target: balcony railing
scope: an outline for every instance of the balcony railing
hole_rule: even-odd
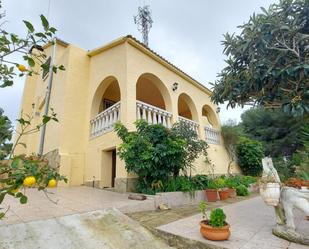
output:
[[[189,119],[185,118],[181,116],[178,117],[179,122],[183,122],[189,125],[191,128],[192,129],[197,132],[198,132],[198,130],[199,124]]]
[[[169,128],[171,127],[171,123],[172,113],[170,113],[164,110],[141,101],[137,101],[136,106],[136,112],[137,110],[136,117],[138,119],[142,119],[146,120],[149,124],[161,124],[166,127]]]
[[[210,143],[211,144],[220,144],[220,137],[221,135],[219,130],[209,127],[205,127],[206,142]]]
[[[91,119],[90,124],[90,137],[93,138],[99,136],[112,130],[115,124],[119,119],[120,121],[120,102],[118,102],[112,106],[108,108]]]

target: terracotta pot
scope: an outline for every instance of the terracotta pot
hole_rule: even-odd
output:
[[[219,192],[220,200],[224,200],[229,198],[229,190],[227,189],[221,189],[223,190],[219,190]]]
[[[227,240],[230,236],[230,225],[228,224],[221,228],[217,228],[211,227],[212,226],[205,224],[208,222],[206,221],[201,221],[200,224],[200,232],[204,238],[208,239],[209,240],[218,241]]]
[[[216,202],[218,198],[218,191],[215,189],[207,189],[205,190],[207,201],[210,202]]]
[[[229,195],[229,197],[232,198],[236,198],[237,194],[236,189],[232,188],[230,188],[228,189]]]

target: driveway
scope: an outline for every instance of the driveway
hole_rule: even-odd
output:
[[[20,204],[18,199],[16,199],[10,196],[6,196],[3,203],[0,207],[5,209],[9,207],[6,217],[2,220],[0,220],[0,227],[6,225],[58,217],[74,214],[109,208],[116,208],[123,212],[132,212],[150,210],[154,210],[154,203],[153,199],[148,199],[143,201],[129,200],[127,194],[118,193],[94,188],[83,186],[76,187],[60,187],[53,189],[48,189],[50,193],[47,198],[44,193],[35,189],[27,189],[26,194],[28,197],[28,204]]]

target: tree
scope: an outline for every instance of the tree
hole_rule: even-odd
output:
[[[237,160],[236,146],[243,134],[241,127],[231,120],[228,121],[228,122],[221,127],[221,133],[223,138],[224,144],[225,147],[228,153],[230,161],[229,160],[227,174],[232,175],[231,169],[232,167],[233,162],[236,162]]]
[[[223,42],[224,48],[224,52],[228,58],[226,61],[227,65],[219,74],[219,78],[213,85],[213,91],[212,100],[217,104],[228,100],[228,106],[233,108],[237,105],[242,106],[246,104],[261,105],[270,108],[282,108],[284,112],[290,113],[296,116],[308,116],[309,110],[309,0],[280,0],[279,4],[273,4],[267,9],[261,7],[262,13],[252,15],[247,23],[239,26],[241,31],[239,35],[225,33]]]
[[[303,143],[301,140],[299,135],[305,122],[303,117],[293,117],[279,110],[270,110],[262,108],[251,108],[243,113],[241,116],[242,121],[241,125],[245,134],[250,138],[262,142],[265,150],[265,154],[269,156],[274,157],[290,156],[297,150],[303,148]]]
[[[180,137],[176,136],[168,129],[161,124],[153,125],[148,125],[148,123],[143,120],[136,121],[136,131],[129,132],[125,126],[119,123],[116,124],[115,129],[119,138],[123,141],[119,147],[118,152],[120,158],[124,160],[127,171],[134,173],[138,176],[138,180],[146,189],[151,187],[152,184],[159,181],[166,182],[170,176],[176,176],[183,168],[185,164],[184,162],[186,155],[184,148],[186,141]]]
[[[208,145],[206,141],[199,138],[197,132],[192,129],[189,124],[182,122],[178,122],[180,123],[175,123],[172,128],[171,131],[175,136],[180,138],[184,140],[186,143],[184,147],[185,151],[185,157],[183,169],[186,175],[188,170],[189,172],[190,177],[191,177],[193,166],[194,161],[195,161],[201,153],[206,159],[207,157],[207,151]]]
[[[17,75],[21,77],[28,74],[30,76],[35,73],[39,73],[35,69],[36,64],[38,64],[40,69],[45,73],[49,71],[50,67],[49,61],[44,51],[44,45],[54,42],[53,38],[57,29],[51,27],[47,19],[42,15],[40,15],[43,31],[37,31],[31,23],[31,22],[25,20],[23,21],[28,31],[26,37],[20,37],[17,35],[4,29],[3,26],[5,22],[0,25],[0,86],[2,88],[13,85],[13,78]],[[8,59],[8,57],[13,54],[20,54],[25,61],[30,66],[28,67]],[[64,70],[63,65],[57,66],[52,65],[52,70],[56,73],[58,69],[60,70]],[[5,17],[4,13],[0,14],[0,21]],[[0,0],[0,11],[2,8]]]
[[[56,168],[51,168],[48,162],[42,155],[38,156],[34,156],[14,155],[14,149],[18,146],[27,146],[19,141],[22,136],[37,132],[50,121],[58,121],[55,114],[52,109],[50,115],[43,115],[42,120],[35,128],[31,128],[31,122],[33,118],[28,114],[22,115],[17,121],[20,125],[20,130],[16,130],[17,138],[13,147],[9,152],[9,159],[0,161],[0,204],[2,203],[6,195],[10,195],[20,200],[20,204],[25,204],[27,200],[24,189],[28,187],[35,187],[39,190],[43,190],[47,196],[46,187],[55,187],[58,181],[67,181],[65,177],[60,175]],[[63,65],[55,66],[50,64],[44,51],[44,45],[54,42],[54,36],[56,29],[50,26],[46,18],[41,14],[41,19],[43,31],[38,33],[29,21],[23,21],[28,31],[27,36],[22,38],[13,33],[7,31],[3,28],[5,21],[0,26],[0,88],[8,87],[14,84],[13,79],[16,74],[20,77],[26,75],[32,76],[35,73],[39,73],[36,68],[40,68],[44,73],[51,70],[55,73],[59,70],[64,70]],[[0,147],[4,142],[4,147],[8,148],[7,139],[11,139],[11,135],[8,131],[9,122],[7,118],[0,118],[0,136],[3,131],[3,137],[0,137]],[[8,59],[8,56],[13,54],[21,54],[30,67],[27,67]],[[4,217],[8,209],[0,214],[0,219]],[[4,13],[0,13],[0,21],[5,17]],[[0,11],[1,9],[1,0],[0,2]]]
[[[7,116],[4,115],[4,111],[0,108],[0,160],[2,160],[7,156],[8,156],[11,150],[12,144],[8,142],[11,140],[12,136],[12,126],[10,121]]]
[[[262,167],[262,159],[264,156],[263,148],[262,143],[259,142],[248,138],[242,137],[237,144],[236,149],[237,156],[238,160],[238,163],[242,171],[245,175],[255,176],[259,176],[262,172],[263,168]]]

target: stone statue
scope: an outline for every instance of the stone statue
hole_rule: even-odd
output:
[[[271,182],[279,184],[280,188],[280,193],[278,197],[278,202],[272,202],[274,206],[277,220],[277,226],[273,230],[273,234],[277,236],[288,240],[293,242],[302,244],[309,245],[309,237],[298,233],[295,229],[293,209],[296,208],[304,212],[307,217],[309,216],[309,193],[308,189],[299,189],[291,187],[282,186],[279,176],[276,170],[273,165],[271,158],[266,157],[262,159],[263,169],[263,173],[262,177],[261,182]],[[266,199],[263,200],[267,203]],[[263,197],[262,193],[261,191],[262,199]]]

